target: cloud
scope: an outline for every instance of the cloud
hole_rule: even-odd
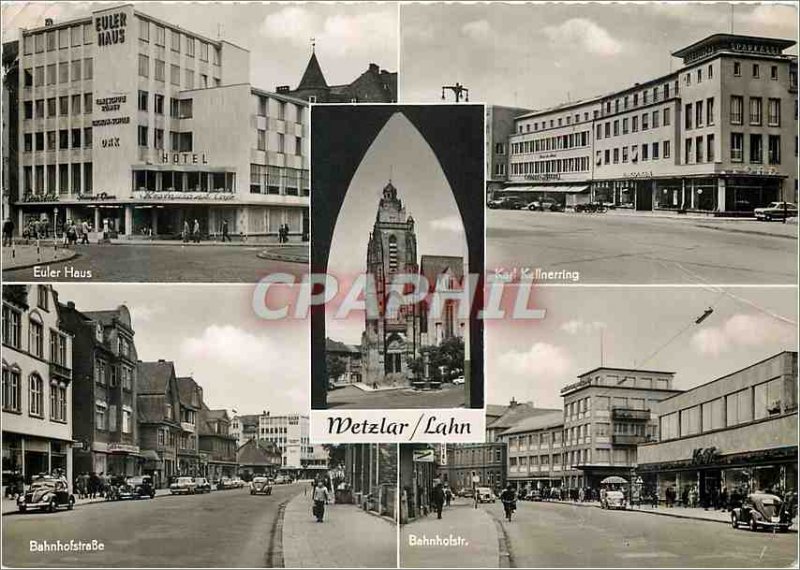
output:
[[[480,20],[472,21],[463,25],[461,29],[462,34],[475,41],[484,42],[489,40],[495,37],[495,33],[491,26],[487,20],[482,19]]]
[[[232,325],[209,325],[197,336],[186,338],[180,345],[177,363],[179,375],[191,374],[204,389],[204,397],[210,407],[238,407],[240,413],[258,412],[265,408],[278,413],[305,412],[309,407],[308,394],[311,374],[308,369],[308,348],[306,343],[291,344],[251,333]],[[252,409],[242,410],[242,402],[252,402]]]
[[[797,25],[798,11],[796,6],[763,4],[755,7],[752,12],[745,20],[746,24],[750,27],[765,31],[771,35],[793,37],[797,36]]]
[[[461,219],[458,215],[446,216],[448,217],[438,218],[430,221],[430,227],[435,230],[440,230],[460,233],[464,234],[464,227]]]
[[[164,308],[160,306],[141,304],[136,304],[138,305],[129,307],[132,321],[135,327],[152,321],[154,317],[158,316],[164,312]]]
[[[598,321],[589,322],[578,319],[574,319],[561,324],[559,329],[571,335],[588,334],[592,334],[608,327],[605,323]]]
[[[700,353],[714,356],[743,347],[773,346],[781,343],[789,345],[794,342],[793,328],[765,315],[739,314],[731,317],[720,326],[706,328],[697,332],[692,336],[691,344],[695,351]]]
[[[30,29],[44,25],[46,18],[51,18],[56,22],[68,20],[85,13],[85,9],[80,3],[64,2],[33,3],[29,2],[4,2],[2,8],[2,30],[3,42],[18,39],[20,28]]]
[[[589,53],[602,56],[613,56],[619,54],[623,48],[622,43],[611,36],[606,30],[590,20],[583,18],[573,18],[557,26],[546,26],[543,31],[553,45],[560,48],[568,48],[576,46]]]
[[[570,360],[566,350],[559,346],[543,342],[536,342],[526,351],[509,351],[502,354],[497,360],[497,366],[501,369],[501,373],[506,373],[516,376],[523,376],[529,380],[561,380],[563,375],[570,370]]]
[[[281,39],[297,46],[308,46],[312,37],[317,44],[324,47],[325,53],[338,57],[355,54],[362,55],[371,55],[377,50],[384,50],[388,44],[397,44],[397,22],[396,11],[383,10],[347,15],[340,14],[324,17],[303,7],[291,6],[269,15],[264,20],[261,26],[261,33],[273,39]],[[385,65],[394,64],[388,61]]]

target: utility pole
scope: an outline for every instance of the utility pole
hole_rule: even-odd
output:
[[[453,92],[455,96],[455,102],[457,103],[461,101],[462,95],[464,95],[465,102],[469,102],[469,89],[456,81],[455,85],[448,85],[442,86],[442,94],[441,99],[444,100],[446,99],[445,92],[449,90]]]

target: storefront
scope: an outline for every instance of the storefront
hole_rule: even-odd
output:
[[[71,463],[69,455],[71,447],[71,442],[36,437],[4,432],[3,437],[3,476],[21,476],[27,485],[33,478],[40,474],[50,474],[58,470],[66,475],[71,474]]]
[[[494,191],[491,197],[496,199],[507,196],[522,198],[529,203],[540,200],[556,201],[562,208],[570,208],[589,201],[589,194],[590,184],[587,182],[579,184],[547,184],[506,186],[500,190]]]

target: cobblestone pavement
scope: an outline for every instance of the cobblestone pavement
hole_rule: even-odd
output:
[[[318,523],[312,515],[310,488],[307,494],[300,494],[287,504],[284,517],[282,545],[285,568],[397,568],[397,527],[385,519],[365,512],[353,505],[326,505],[324,523]]]

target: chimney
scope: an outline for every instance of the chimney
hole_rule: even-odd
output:
[[[158,359],[159,364],[160,363],[164,363],[166,362],[165,359]]]
[[[67,307],[72,310],[76,309],[75,308],[75,304],[74,301],[68,301],[67,303]]]
[[[45,21],[45,27],[49,27],[53,26],[54,22],[52,18],[46,18]]]
[[[518,403],[513,396],[512,398],[509,405],[510,408],[515,408],[518,404]]]
[[[380,69],[378,65],[374,63],[370,63],[369,66],[369,71],[372,72],[377,73],[381,70]]]
[[[279,93],[286,93],[290,91],[290,86],[286,85],[281,85],[283,86],[277,86],[276,88],[276,92]]]

